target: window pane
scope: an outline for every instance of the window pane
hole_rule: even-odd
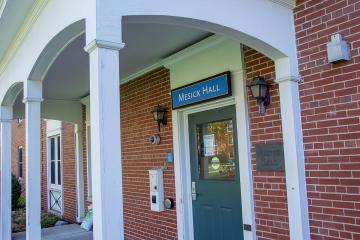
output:
[[[55,138],[50,138],[50,159],[53,160],[55,159]]]
[[[51,184],[55,184],[55,162],[53,161],[51,161]]]
[[[226,120],[224,121],[214,122],[197,125],[197,137],[198,157],[199,177],[202,179],[234,179],[236,174],[235,159],[234,153],[235,151],[233,143],[233,133],[232,120]]]
[[[18,150],[18,158],[19,164],[21,162],[22,164],[23,158],[23,150],[24,149],[20,148]]]
[[[58,176],[57,174],[58,178],[58,185],[61,185],[61,161],[58,161]]]
[[[23,177],[23,173],[22,169],[23,163],[23,150],[24,149],[20,148],[18,150],[18,175],[21,179]]]
[[[61,158],[61,147],[60,136],[58,136],[57,139],[57,143],[58,157],[57,155],[58,158],[56,159],[60,160]]]
[[[18,165],[18,173],[20,178],[24,177],[23,176],[23,165],[24,164],[20,163]]]

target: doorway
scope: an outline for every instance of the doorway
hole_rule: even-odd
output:
[[[191,189],[193,212],[194,238],[196,240],[206,239],[223,240],[239,240],[243,239],[243,227],[241,197],[240,185],[239,160],[237,145],[237,141],[236,110],[234,105],[228,106],[191,114],[188,116],[189,130],[189,143],[191,175]]]
[[[62,154],[61,139],[60,135],[55,135],[48,138],[49,147],[48,151],[49,161],[49,172],[48,176],[49,184],[49,210],[50,210],[59,215],[63,215],[63,205],[62,182]]]

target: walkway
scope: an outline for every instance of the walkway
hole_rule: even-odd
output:
[[[91,240],[93,239],[92,234],[92,232],[87,232],[80,228],[80,226],[76,224],[70,224],[68,225],[61,226],[50,228],[42,229],[42,240]],[[16,233],[12,235],[12,240],[24,240],[26,239],[26,235],[25,231],[20,233]]]

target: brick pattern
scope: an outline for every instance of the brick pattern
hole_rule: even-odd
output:
[[[46,211],[48,208],[48,184],[47,180],[48,176],[48,170],[47,149],[47,131],[46,122],[42,120],[41,125],[41,206],[43,211]]]
[[[74,125],[69,123],[63,123],[62,133],[63,135],[63,156],[64,186],[63,184],[64,191],[63,195],[64,203],[64,219],[71,222],[76,222],[76,190],[75,153],[74,130]],[[18,147],[23,145],[23,168],[22,189],[22,194],[25,198],[26,188],[26,170],[25,139],[25,119],[20,125],[15,119],[12,124],[12,173],[18,177]],[[41,164],[40,168],[41,174],[41,204],[42,210],[48,210],[48,192],[47,173],[48,169],[47,160],[47,139],[46,122],[42,120],[41,125]]]
[[[300,89],[307,181],[311,230],[311,239],[360,239],[360,109],[360,0],[324,0],[322,1],[298,1],[294,12],[299,64],[300,73],[303,78]],[[335,33],[341,33],[345,40],[351,44],[352,61],[333,64],[327,63],[326,43],[330,41],[330,36]]]
[[[22,195],[25,196],[25,174],[26,168],[25,139],[25,121],[19,124],[17,120],[13,120],[12,125],[12,153],[11,151],[12,164],[11,169],[12,167],[12,173],[17,177],[19,177],[18,153],[18,150],[21,145],[23,148],[23,164],[22,168],[23,176],[21,181],[22,185]]]
[[[63,190],[64,212],[64,219],[71,222],[76,222],[76,169],[75,148],[74,127],[75,126],[71,123],[62,122],[62,132],[63,154]]]
[[[264,76],[267,82],[273,84],[270,89],[271,103],[266,108],[266,113],[263,115],[259,114],[258,105],[255,99],[251,95],[250,90],[248,93],[248,100],[250,127],[251,149],[252,159],[254,195],[256,216],[257,239],[289,239],[289,230],[287,204],[287,197],[285,172],[261,171],[256,171],[256,157],[255,146],[258,144],[277,143],[283,141],[282,136],[280,108],[278,85],[274,84],[275,74],[274,62],[262,54],[250,48],[245,46],[244,53],[247,85],[251,82],[254,77],[259,75]]]
[[[163,166],[167,158],[167,152],[172,151],[172,130],[170,88],[170,80],[169,71],[164,68],[160,68],[121,86],[121,113],[123,180],[124,210],[125,224],[125,235],[126,239],[136,240],[157,239],[177,239],[176,210],[174,209],[159,213],[150,211],[149,192],[149,179],[148,170],[157,167]],[[157,124],[153,119],[151,113],[154,107],[159,104],[164,105],[169,109],[167,125],[161,127],[161,145],[151,145],[148,139],[152,134],[157,133]],[[171,197],[175,199],[175,184],[173,164],[170,164],[169,169],[164,171],[164,175],[165,197]]]

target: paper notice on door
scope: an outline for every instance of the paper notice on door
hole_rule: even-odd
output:
[[[206,157],[210,156],[214,156],[215,154],[215,138],[214,134],[211,134],[207,135],[203,135],[204,149],[204,156]]]

